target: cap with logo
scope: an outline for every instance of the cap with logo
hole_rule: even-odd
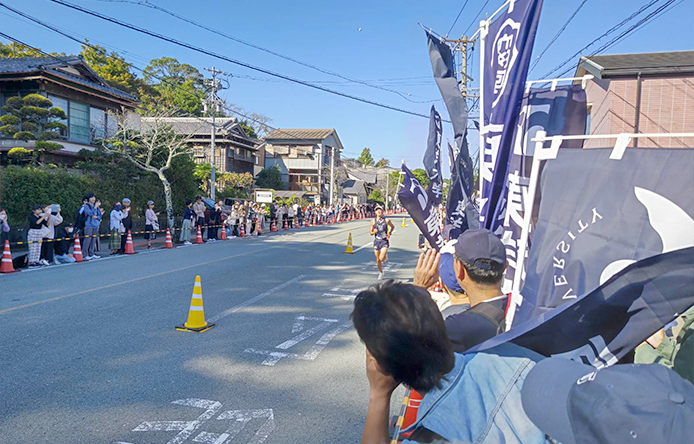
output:
[[[668,444],[691,442],[694,436],[694,386],[670,369],[658,364],[640,365],[627,364],[617,365],[599,370],[585,364],[562,358],[550,358],[537,363],[526,377],[522,390],[522,404],[526,414],[534,424],[549,436],[565,444],[621,444],[625,443],[642,444]]]
[[[504,245],[499,238],[490,231],[486,229],[468,229],[459,236],[455,248],[455,255],[466,263],[479,268],[488,269],[490,265],[484,261],[480,262],[480,259],[490,260],[503,265],[506,261],[506,253]]]

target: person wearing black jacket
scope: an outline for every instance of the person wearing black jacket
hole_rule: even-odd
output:
[[[127,233],[132,230],[133,223],[130,210],[131,200],[127,198],[123,198],[121,202],[122,202],[123,210],[126,215],[127,216],[123,219],[121,221],[125,229],[124,235],[121,238],[121,246],[120,253],[124,255],[127,238]]]
[[[74,231],[73,224],[71,223],[65,223],[55,227],[55,238],[56,240],[54,244],[55,259],[60,263],[68,263],[75,262],[74,258],[69,256],[69,252]]]

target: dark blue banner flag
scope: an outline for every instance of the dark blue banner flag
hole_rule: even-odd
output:
[[[426,150],[423,159],[423,164],[430,182],[427,191],[429,198],[433,205],[438,206],[442,200],[443,183],[441,169],[441,150],[442,128],[441,117],[432,104],[430,115],[429,131]]]
[[[600,368],[612,365],[657,331],[694,305],[694,246],[654,256],[632,263],[614,275],[601,286],[570,302],[514,327],[507,332],[488,340],[468,351],[485,350],[506,342],[511,342],[536,351],[546,356],[557,356],[578,361]]]
[[[585,134],[587,112],[585,91],[580,84],[558,86],[553,90],[549,88],[533,89],[524,94],[523,102],[514,134],[512,149],[509,159],[507,180],[503,183],[502,198],[493,217],[497,220],[497,234],[502,240],[506,248],[508,264],[504,277],[503,291],[507,293],[511,292],[512,283],[516,273],[516,267],[519,254],[519,241],[523,224],[523,218],[526,208],[530,208],[527,198],[535,143],[530,141],[540,130],[545,131],[548,136],[561,135],[578,135]],[[582,148],[582,140],[564,141],[560,148]]]
[[[506,179],[513,134],[519,114],[538,23],[543,0],[516,0],[490,24],[488,30],[482,29],[483,49],[482,109],[483,109],[482,145],[480,155],[481,211],[480,216],[483,226],[493,231],[497,231],[498,221],[493,217],[499,204]]]
[[[450,153],[451,169],[451,186],[447,200],[447,218],[446,222],[455,225],[463,230],[478,227],[479,213],[471,198],[473,192],[474,182],[472,164],[466,139],[467,133],[468,114],[466,102],[460,91],[454,68],[454,58],[449,46],[427,31],[429,54],[434,77],[447,108],[454,132],[455,149]],[[458,175],[454,181],[454,175]]]
[[[540,179],[540,204],[526,269],[525,283],[521,290],[520,307],[514,312],[513,321],[514,326],[568,302],[596,288],[620,270],[635,261],[683,248],[694,247],[694,164],[694,149],[643,148],[626,148],[621,160],[609,159],[612,149],[559,149],[556,159],[546,161]]]
[[[408,212],[417,226],[429,242],[432,247],[438,250],[443,246],[443,238],[435,207],[429,199],[426,191],[408,168],[403,163],[402,167],[403,181],[400,185],[397,195],[402,205]]]

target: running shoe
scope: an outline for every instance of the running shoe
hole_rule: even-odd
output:
[[[383,272],[379,272],[378,275],[378,279],[379,281],[384,279],[384,274]]]
[[[48,261],[45,259],[40,259],[39,263],[44,266],[46,266],[50,265]]]
[[[192,243],[188,241],[186,241],[185,240],[184,245],[192,245]]]

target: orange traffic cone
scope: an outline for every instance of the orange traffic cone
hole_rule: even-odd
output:
[[[206,331],[215,326],[215,324],[208,324],[205,320],[202,296],[201,281],[200,276],[196,276],[189,311],[187,322],[185,324],[176,326],[175,329],[179,331],[197,332],[198,333]]]
[[[170,230],[171,229],[167,228],[166,232],[165,247],[163,247],[169,249],[174,248],[172,241]]]
[[[239,237],[243,238],[244,236],[245,238],[245,223],[240,223],[239,232]]]
[[[0,264],[0,273],[6,274],[7,273],[13,273],[21,271],[19,270],[15,270],[13,266],[9,242],[10,241],[6,240],[4,246],[2,257]]]
[[[288,219],[286,218],[284,218],[284,221],[283,230],[288,230]]]
[[[132,238],[130,229],[128,232],[125,248],[124,254],[137,254],[134,250]]]
[[[201,228],[199,224],[197,227],[196,241],[194,242],[197,244],[204,244],[201,231]]]
[[[259,220],[257,223],[256,221],[257,229],[257,234],[258,236],[262,235],[262,230],[261,225]]]
[[[84,262],[84,261],[82,253],[80,240],[78,234],[76,234],[75,237],[75,241],[73,251],[73,256],[75,260],[75,262]]]
[[[271,232],[275,232],[277,231],[276,224],[276,220],[274,219],[272,219],[271,228]]]
[[[222,225],[220,236],[220,240],[227,240],[226,227],[225,227]]]
[[[305,217],[304,222],[304,226],[306,227],[310,227],[310,215],[309,217]]]

